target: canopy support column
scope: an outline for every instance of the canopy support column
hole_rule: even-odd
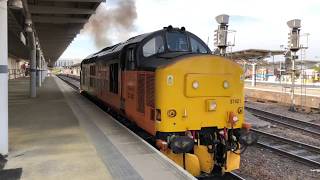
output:
[[[0,0],[0,20],[1,24],[0,29],[0,154],[4,155],[8,154],[8,33],[7,35],[8,30],[7,23],[7,0]]]

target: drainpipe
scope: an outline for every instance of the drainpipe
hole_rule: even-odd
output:
[[[8,154],[8,36],[7,31],[8,33],[7,21],[8,17],[7,16],[7,0],[0,0],[0,20],[1,24],[0,29],[0,79],[0,131],[0,154],[4,155]]]

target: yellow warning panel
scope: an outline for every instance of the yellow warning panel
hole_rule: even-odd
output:
[[[236,154],[230,151],[228,151],[227,154],[227,161],[226,168],[225,172],[230,172],[232,171],[240,168],[240,155],[238,154]],[[237,151],[237,153],[240,153],[240,151]]]
[[[198,157],[196,155],[188,153],[185,153],[185,168],[188,172],[194,176],[199,176],[200,174],[200,165]],[[160,151],[163,153],[177,164],[183,168],[183,155],[182,153],[178,154],[173,153],[171,150],[166,150],[168,151]]]
[[[213,154],[208,152],[208,148],[206,146],[202,145],[197,145],[199,146],[194,146],[194,153],[198,158],[200,163],[200,167],[201,171],[205,172],[206,173],[211,173],[212,170],[214,166],[213,158]]]

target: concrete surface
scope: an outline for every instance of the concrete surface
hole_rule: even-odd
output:
[[[61,80],[54,76],[46,79],[43,85],[38,91],[39,93],[37,99],[32,99],[28,98],[28,89],[29,85],[27,79],[22,79],[10,81],[9,100],[9,117],[10,149],[8,162],[4,169],[22,168],[22,179],[117,179],[149,179],[158,180],[167,179],[193,179],[192,176],[170,161],[156,150],[135,135],[131,133],[114,119],[84,97],[77,93],[69,86]]]
[[[24,79],[14,80],[9,82],[9,153],[8,162],[4,169],[18,168],[22,167],[22,179],[56,179],[112,179],[103,163],[96,153],[95,149],[88,140],[84,132],[80,127],[77,119],[68,105],[63,95],[56,85],[54,78],[47,78],[44,83],[43,87],[39,88],[39,93],[37,99],[30,99],[28,96],[29,86],[28,79]]]
[[[286,104],[290,104],[291,102],[291,96],[289,87],[285,90],[284,88],[282,91],[282,87],[276,86],[271,86],[259,85],[255,87],[246,86],[245,89],[245,94],[246,98],[252,98],[261,100],[265,100]],[[301,105],[305,107],[314,108],[320,108],[320,89],[316,89],[308,90],[308,88],[305,95],[303,92],[301,97],[301,89],[296,89],[295,92],[295,99],[296,105]]]
[[[135,135],[116,121],[109,115],[103,111],[94,104],[84,97],[75,92],[72,88],[64,83],[60,79],[56,78],[55,80],[63,93],[69,105],[78,119],[80,124],[87,133],[91,141],[95,146],[98,153],[114,179],[126,179],[130,180],[135,179],[150,179],[154,180],[173,179],[195,179],[190,174],[186,173],[183,169],[169,161],[165,156]]]

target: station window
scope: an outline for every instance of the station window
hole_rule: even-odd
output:
[[[113,63],[115,64],[110,64],[109,67],[109,91],[113,93],[118,94],[118,80],[119,64],[117,63]]]
[[[143,55],[144,57],[148,57],[158,53],[160,53],[164,52],[164,42],[162,37],[161,36],[157,36],[153,38],[148,41],[143,47]]]
[[[190,39],[192,52],[199,53],[208,53],[208,52],[204,46],[199,42],[193,38],[191,36]]]

